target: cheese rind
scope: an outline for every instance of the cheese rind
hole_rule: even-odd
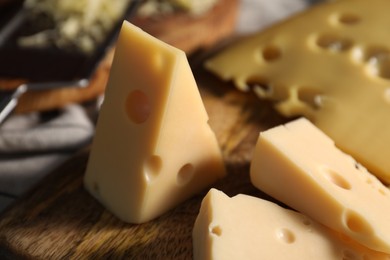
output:
[[[373,251],[334,231],[297,212],[283,208],[272,202],[246,195],[240,194],[230,198],[222,192],[212,188],[203,200],[193,231],[193,238],[194,260],[203,260],[212,259],[216,260],[243,259],[289,259],[293,260],[310,259],[326,260],[333,259],[365,259],[390,260],[389,255]]]
[[[278,111],[287,117],[304,116],[310,119],[323,131],[332,138],[342,150],[352,155],[381,180],[390,183],[390,134],[390,101],[389,96],[390,62],[390,34],[387,33],[390,20],[388,13],[390,1],[384,0],[341,0],[339,1],[326,1],[256,34],[240,40],[206,62],[206,67],[224,80],[232,80],[239,89],[247,91],[252,87],[259,98],[273,100]]]
[[[125,222],[138,223],[146,222],[159,216],[194,194],[225,175],[223,160],[216,138],[209,125],[207,113],[204,107],[194,78],[184,52],[164,43],[125,21],[120,33],[105,95],[105,99],[100,112],[95,136],[84,180],[87,190],[114,214]]]
[[[362,244],[374,250],[390,253],[390,224],[389,220],[390,212],[390,191],[377,179],[351,157],[341,151],[334,145],[333,141],[306,119],[302,118],[284,125],[276,127],[261,133],[256,146],[250,170],[251,181],[255,186],[278,200],[307,215],[321,223],[350,237]]]

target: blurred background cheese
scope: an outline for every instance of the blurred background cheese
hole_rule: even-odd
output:
[[[37,32],[18,38],[18,44],[24,47],[37,47],[41,48],[50,46],[52,44],[60,48],[74,48],[86,53],[92,53],[98,44],[104,40],[107,34],[118,20],[122,16],[131,0],[69,0],[65,1],[59,0],[27,0],[23,3],[31,23],[42,26],[41,28],[31,28]]]
[[[206,0],[202,1],[196,0],[166,0],[168,1],[160,0],[148,0],[141,4],[139,11],[139,15],[144,16],[151,16],[165,14],[170,14],[178,10],[181,10],[187,12],[192,15],[198,16],[203,14],[211,9],[219,0]]]
[[[239,40],[208,60],[205,67],[225,81],[231,81],[242,91],[252,90],[260,98],[272,101],[276,110],[284,116],[291,118],[303,115],[308,118],[335,141],[337,146],[354,157],[385,183],[390,183],[390,105],[389,96],[390,70],[390,36],[388,32],[390,17],[387,12],[390,2],[386,0],[367,1],[363,0],[342,0],[322,3],[279,23]]]

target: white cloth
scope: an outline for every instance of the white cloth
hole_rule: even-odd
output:
[[[294,14],[304,9],[308,6],[310,2],[314,2],[316,0],[248,0],[240,0],[240,11],[238,15],[238,19],[236,27],[236,31],[240,34],[246,34],[253,33],[262,29],[269,26],[278,21]]]
[[[51,150],[55,151],[67,149],[67,150],[79,147],[80,143],[84,143],[86,137],[90,137],[91,131],[93,127],[91,123],[87,118],[83,109],[75,104],[67,107],[56,116],[52,118],[43,118],[40,114],[36,113],[25,115],[16,115],[10,118],[0,129],[0,154],[5,153],[10,154],[15,153],[38,152],[46,152]],[[0,173],[3,171],[0,168]]]
[[[94,131],[94,126],[82,107],[78,105],[71,105],[52,115],[34,113],[23,115],[15,115],[9,118],[0,128],[0,210],[10,203],[16,198],[24,193],[56,167],[67,159],[79,149],[85,146],[91,141]]]

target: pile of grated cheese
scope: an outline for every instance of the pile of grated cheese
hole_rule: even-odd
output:
[[[45,16],[52,20],[55,25],[54,28],[42,30],[31,35],[20,37],[18,41],[19,46],[26,47],[47,47],[53,45],[61,49],[69,48],[75,48],[80,51],[87,54],[92,53],[99,44],[104,40],[106,35],[113,27],[118,20],[123,16],[126,9],[131,0],[69,0],[65,1],[61,0],[26,0],[24,6],[27,11],[29,16],[33,17]]]
[[[158,0],[146,0],[142,5],[139,10],[139,15],[146,17],[153,16],[157,14],[170,14],[176,11],[182,11],[186,12],[191,15],[196,16],[201,16],[213,7],[219,1],[217,0]]]

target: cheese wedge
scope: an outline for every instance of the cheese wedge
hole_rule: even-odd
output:
[[[184,52],[166,44],[144,32],[140,29],[125,21],[122,27],[118,41],[103,105],[100,112],[92,148],[84,180],[87,190],[108,209],[123,221],[133,223],[142,223],[157,217],[225,175],[225,171],[222,156],[215,136],[208,124],[208,116],[204,107],[194,78]]]
[[[250,169],[251,181],[255,186],[278,200],[307,215],[321,223],[350,237],[364,245],[374,250],[390,253],[390,190],[351,157],[336,148],[333,141],[306,119],[302,118],[284,125],[276,127],[261,133],[255,149]]]
[[[205,67],[226,81],[232,80],[238,88],[244,91],[253,90],[259,98],[274,100],[277,111],[286,116],[304,116],[312,120],[316,125],[336,142],[337,146],[357,159],[374,174],[385,182],[390,183],[390,100],[390,35],[388,31],[390,20],[389,12],[390,0],[341,0],[339,1],[327,1],[265,30],[240,40],[206,62]]]
[[[371,250],[332,230],[295,211],[283,208],[272,202],[246,195],[240,194],[230,198],[222,192],[212,188],[202,202],[201,208],[196,220],[193,231],[193,250],[194,259],[204,260],[211,259],[217,260],[242,259],[283,259],[300,260],[305,259],[328,260],[334,259],[347,260],[367,259],[384,260],[390,260],[390,255],[385,254]]]

